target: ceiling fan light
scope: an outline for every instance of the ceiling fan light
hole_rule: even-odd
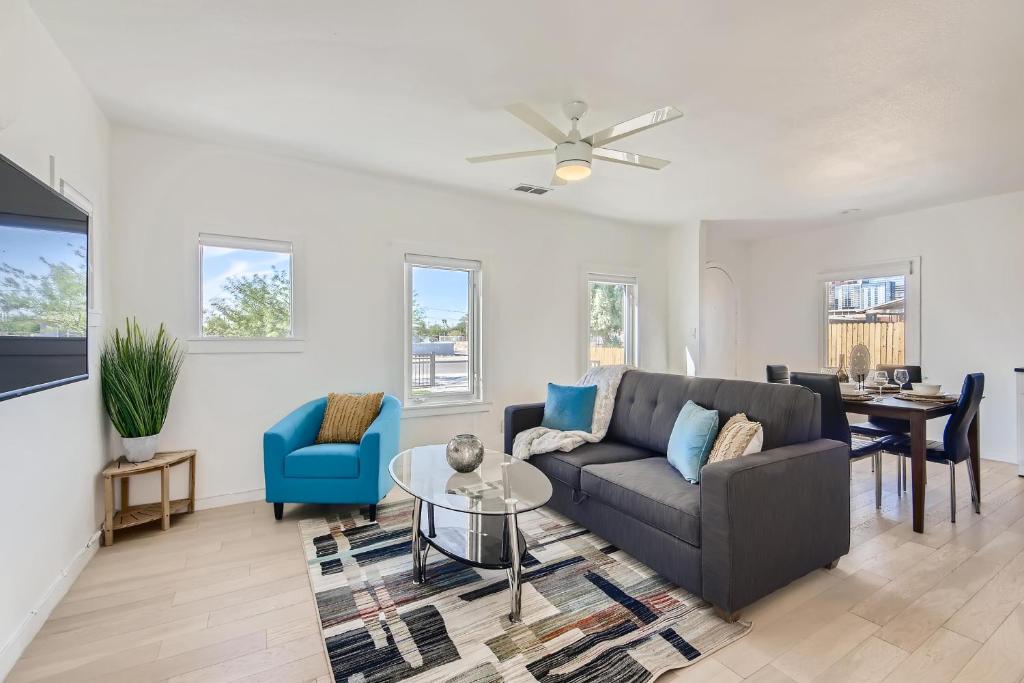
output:
[[[591,173],[591,166],[590,162],[583,160],[565,160],[556,165],[555,175],[563,180],[570,182],[582,180],[588,177]]]

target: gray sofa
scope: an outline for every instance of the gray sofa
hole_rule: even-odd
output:
[[[622,379],[606,439],[573,450],[532,456],[531,462],[549,476],[555,492],[548,505],[647,564],[665,578],[712,603],[725,619],[735,619],[740,609],[817,568],[830,566],[850,549],[849,449],[845,443],[820,438],[820,404],[818,395],[798,386],[628,371]],[[700,485],[689,484],[668,462],[665,453],[676,416],[687,400],[719,412],[720,424],[739,411],[764,425],[763,452],[703,467]],[[505,451],[511,453],[515,434],[542,423],[544,403],[508,406],[505,411]]]

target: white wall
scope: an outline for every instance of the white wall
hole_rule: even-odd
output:
[[[736,239],[718,227],[715,221],[703,221],[700,230],[700,293],[699,297],[700,349],[699,375],[728,378],[743,377],[744,332],[749,250],[746,241]]]
[[[913,256],[921,256],[922,339],[921,358],[924,375],[956,392],[966,373],[978,371],[986,373],[986,398],[982,405],[981,433],[983,457],[1008,461],[1015,459],[1015,422],[1014,367],[1024,364],[1024,309],[1020,298],[1024,292],[1024,269],[1020,268],[1024,248],[1024,191],[884,217],[854,224],[750,241],[739,247],[726,241],[718,248],[719,254],[746,248],[741,341],[744,376],[762,381],[765,363],[784,362],[792,368],[813,370],[819,367],[819,273]],[[937,424],[930,429],[934,439],[939,433]]]
[[[263,431],[302,402],[330,391],[383,390],[400,396],[403,382],[403,256],[405,248],[437,255],[470,256],[484,260],[484,331],[485,393],[493,405],[490,412],[402,420],[404,446],[447,441],[455,432],[477,432],[489,447],[501,449],[500,421],[506,404],[544,399],[547,381],[574,382],[582,368],[581,277],[586,266],[639,273],[641,363],[649,369],[664,370],[667,364],[666,229],[623,224],[544,208],[544,198],[510,196],[508,202],[125,128],[115,128],[112,157],[116,320],[132,314],[149,326],[165,322],[173,334],[186,338],[194,327],[190,281],[199,231],[294,240],[298,251],[297,302],[305,311],[305,352],[288,354],[189,354],[173,402],[161,446],[198,448],[197,496],[206,499],[233,494],[260,499],[263,486],[261,440]]]
[[[7,671],[70,583],[61,574],[87,558],[86,545],[94,535],[103,514],[98,474],[106,460],[104,429],[95,350],[102,328],[90,329],[91,379],[0,403],[0,455],[4,467],[0,482],[0,546],[4,551],[0,570],[0,679]],[[45,181],[49,180],[49,156],[55,154],[57,177],[66,179],[96,205],[100,237],[91,247],[104,251],[108,180],[108,123],[24,0],[0,0],[0,152]]]
[[[700,355],[699,345],[700,255],[701,226],[699,221],[687,221],[671,228],[667,255],[668,303],[669,347],[668,351],[669,369],[674,372],[691,375],[696,374]]]

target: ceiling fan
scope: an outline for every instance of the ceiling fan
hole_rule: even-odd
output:
[[[591,161],[596,159],[659,171],[671,162],[663,159],[608,148],[604,145],[684,116],[682,112],[671,106],[660,108],[596,132],[583,138],[579,132],[578,123],[588,110],[588,105],[581,101],[571,101],[564,106],[564,112],[571,122],[571,131],[565,133],[526,104],[519,103],[504,107],[507,111],[555,143],[553,148],[471,157],[466,159],[471,163],[478,163],[525,157],[555,154],[556,165],[551,185],[564,185],[568,182],[586,179],[591,173]]]

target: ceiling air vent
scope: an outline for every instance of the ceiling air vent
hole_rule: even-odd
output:
[[[541,195],[545,194],[551,191],[551,188],[536,186],[523,183],[525,184],[520,184],[513,188],[514,191],[522,192],[530,194]]]

